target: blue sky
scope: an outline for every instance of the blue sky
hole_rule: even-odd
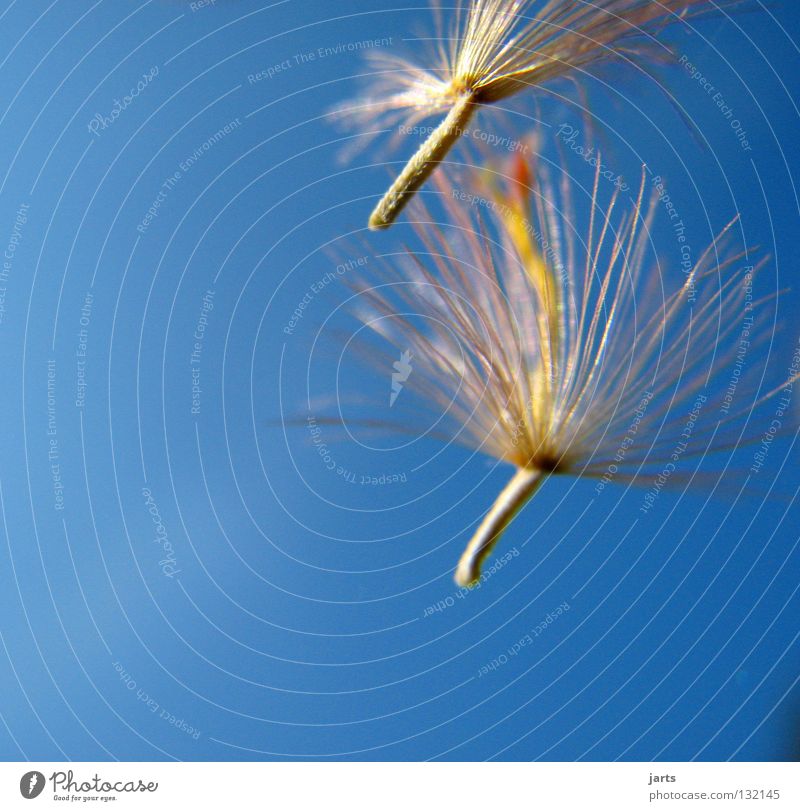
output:
[[[412,146],[333,124],[326,112],[359,91],[369,49],[420,57],[432,17],[425,4],[379,0],[187,3],[176,0],[58,0],[49,4],[5,2],[0,13],[0,239],[5,247],[0,352],[3,361],[0,580],[0,752],[6,760],[358,758],[362,759],[795,759],[800,735],[797,464],[793,425],[774,441],[763,471],[743,492],[735,472],[750,463],[752,447],[728,456],[714,485],[663,493],[652,513],[630,530],[643,491],[615,487],[595,502],[593,482],[551,481],[505,537],[493,575],[466,597],[451,581],[457,555],[510,472],[484,458],[422,438],[321,431],[334,472],[325,464],[304,417],[362,398],[380,411],[360,412],[414,426],[419,405],[401,392],[389,414],[391,376],[358,366],[331,336],[353,333],[340,281],[413,240],[406,224],[376,235],[364,230],[370,209]],[[485,111],[479,125],[521,139],[540,121],[543,153],[554,159],[556,130],[568,124],[625,178],[638,178],[642,163],[663,179],[700,247],[738,213],[742,238],[773,256],[758,285],[762,295],[789,288],[759,322],[770,340],[750,362],[788,369],[797,324],[798,209],[794,150],[798,140],[798,18],[789,0],[732,19],[712,18],[669,34],[683,63],[659,67],[655,79],[616,66],[587,81],[593,126],[582,116],[570,87],[523,96],[506,111]],[[665,267],[679,260],[668,221],[653,226]],[[569,149],[567,171],[585,179],[587,166]],[[452,172],[475,156],[462,149],[452,154]],[[749,429],[757,437],[769,424],[760,416]]]

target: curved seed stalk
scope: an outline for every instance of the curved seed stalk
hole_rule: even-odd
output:
[[[463,587],[472,586],[479,580],[482,563],[490,553],[504,532],[519,512],[539,488],[547,474],[542,470],[531,468],[519,468],[513,477],[499,495],[491,509],[484,519],[462,555],[455,574],[456,583]]]

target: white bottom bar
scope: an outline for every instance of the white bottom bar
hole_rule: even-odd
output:
[[[741,808],[800,809],[800,765],[793,763],[533,763],[103,763],[0,763],[0,808],[34,808],[43,803],[60,808],[92,805],[119,808],[185,809],[219,807],[226,809],[341,809],[349,811],[421,811],[456,808],[460,811],[503,809],[606,809],[639,811],[649,808]]]

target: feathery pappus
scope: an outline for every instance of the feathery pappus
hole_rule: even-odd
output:
[[[374,61],[378,77],[365,97],[339,110],[343,117],[373,123],[381,121],[411,125],[435,113],[447,112],[445,118],[429,135],[372,212],[368,225],[372,229],[388,228],[464,132],[478,109],[506,99],[530,87],[535,87],[565,76],[575,80],[592,65],[615,58],[642,63],[647,59],[662,59],[671,52],[655,37],[665,25],[708,11],[720,11],[739,5],[742,0],[530,0],[457,0],[452,32],[438,37],[438,49],[428,69],[398,58],[377,57]]]
[[[624,202],[618,188],[603,195],[597,173],[581,220],[576,214],[577,189],[565,173],[556,184],[542,161],[516,156],[506,171],[474,170],[466,190],[435,179],[446,213],[443,225],[434,221],[421,201],[415,202],[413,224],[424,250],[410,253],[401,269],[390,259],[371,277],[353,281],[357,317],[371,332],[413,358],[414,372],[405,383],[422,405],[443,416],[440,424],[451,441],[514,466],[515,472],[479,526],[457,566],[456,580],[461,586],[476,583],[483,563],[504,531],[545,480],[555,474],[594,478],[601,489],[613,481],[650,484],[669,466],[677,483],[681,465],[714,451],[742,445],[742,423],[759,403],[783,390],[790,391],[795,378],[769,392],[761,382],[748,388],[744,374],[736,397],[725,404],[725,383],[730,379],[745,328],[753,346],[759,334],[750,321],[759,306],[777,294],[755,297],[753,280],[767,258],[754,263],[748,251],[734,249],[734,220],[714,239],[687,274],[675,264],[658,267],[648,249],[659,195],[645,196],[646,168],[635,200]]]

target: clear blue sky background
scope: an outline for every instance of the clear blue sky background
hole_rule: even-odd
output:
[[[324,113],[356,91],[367,64],[348,44],[391,37],[387,52],[418,54],[431,17],[424,3],[221,0],[200,8],[178,0],[3,2],[0,26],[0,243],[14,246],[5,277],[0,343],[3,370],[0,559],[0,755],[9,760],[356,758],[361,759],[795,759],[800,752],[797,458],[791,430],[773,445],[765,469],[747,493],[665,492],[650,515],[630,531],[643,492],[612,488],[593,502],[594,484],[553,480],[508,534],[500,551],[519,553],[475,592],[461,598],[450,579],[457,554],[509,472],[452,447],[435,457],[435,442],[378,438],[379,451],[329,433],[330,453],[357,481],[327,471],[302,427],[283,430],[279,417],[306,415],[306,399],[357,393],[380,403],[378,417],[414,424],[414,402],[402,396],[389,415],[390,371],[366,374],[313,337],[343,297],[336,284],[312,295],[296,330],[283,332],[299,302],[343,259],[399,250],[409,234],[403,226],[376,236],[363,231],[368,212],[387,181],[385,141],[357,139],[348,163],[341,163],[342,141],[355,133],[334,127]],[[752,149],[745,152],[725,117],[680,66],[662,67],[658,75],[697,128],[693,134],[650,78],[620,69],[602,74],[609,86],[588,83],[597,130],[590,134],[569,99],[529,94],[508,114],[484,119],[518,137],[530,129],[538,98],[547,150],[558,122],[572,122],[627,177],[636,178],[643,162],[665,178],[698,247],[740,211],[744,236],[773,255],[759,292],[796,285],[800,258],[796,172],[800,19],[792,1],[778,0],[731,23],[720,17],[671,34],[677,49],[708,76],[741,121]],[[789,291],[761,322],[771,336],[774,316],[788,326],[770,346],[778,367],[788,367],[798,316],[798,291]],[[564,603],[570,606],[515,656],[507,651]],[[677,261],[668,223],[659,223],[664,261]],[[111,111],[147,73],[141,92],[114,117]],[[361,484],[361,476],[397,475],[399,484]],[[413,147],[406,141],[390,157],[399,161]],[[752,448],[729,461],[746,468]],[[345,331],[354,325],[336,314],[332,322]],[[586,168],[571,155],[571,173]]]

